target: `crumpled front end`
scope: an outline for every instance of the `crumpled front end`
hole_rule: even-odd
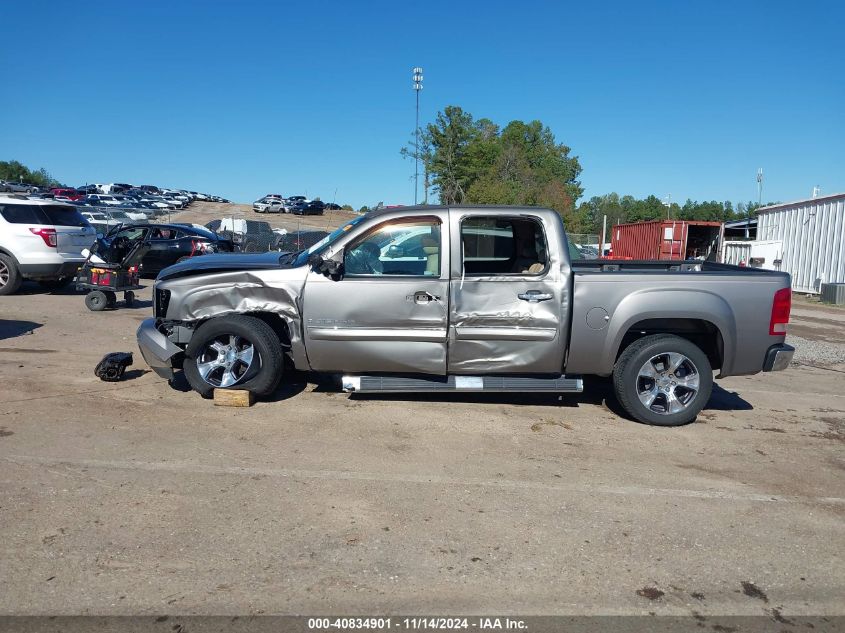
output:
[[[170,341],[158,328],[158,320],[154,318],[147,318],[141,323],[136,335],[139,348],[144,359],[147,363],[159,376],[168,380],[173,379],[173,356],[182,353],[182,349]]]

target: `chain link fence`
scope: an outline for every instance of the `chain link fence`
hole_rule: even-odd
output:
[[[598,257],[600,251],[599,244],[600,236],[596,234],[567,233],[570,240],[581,253],[584,257],[589,259]]]

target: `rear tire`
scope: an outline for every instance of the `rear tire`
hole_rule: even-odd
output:
[[[0,253],[0,296],[15,293],[20,287],[22,282],[22,278],[14,259],[5,254]]]
[[[626,348],[617,361],[613,373],[614,391],[621,406],[636,420],[646,424],[662,426],[678,426],[693,422],[698,414],[707,403],[712,392],[713,378],[711,365],[705,353],[693,343],[676,335],[659,334],[646,336],[634,342]]]
[[[210,398],[216,388],[241,389],[250,391],[258,396],[267,395],[275,391],[282,377],[284,366],[284,356],[280,340],[271,327],[261,319],[239,315],[217,317],[208,321],[197,329],[186,349],[183,364],[183,371],[190,386],[205,398]],[[250,349],[248,360],[245,354]]]

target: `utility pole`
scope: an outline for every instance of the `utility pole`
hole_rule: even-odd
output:
[[[763,168],[759,168],[756,176],[758,192],[758,207],[762,206],[762,199],[763,177]],[[750,216],[751,212],[750,208],[747,208],[746,218],[745,237],[746,239],[750,239]]]
[[[415,176],[414,181],[415,185],[414,198],[414,204],[416,205],[418,201],[418,187],[419,165],[419,96],[423,86],[423,67],[415,67],[412,69],[413,87],[415,92],[416,100],[415,149]]]

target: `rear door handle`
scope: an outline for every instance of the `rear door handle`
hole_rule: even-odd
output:
[[[526,292],[518,294],[518,299],[534,303],[542,301],[550,300],[554,297],[551,293],[547,293],[537,290],[530,290]]]

